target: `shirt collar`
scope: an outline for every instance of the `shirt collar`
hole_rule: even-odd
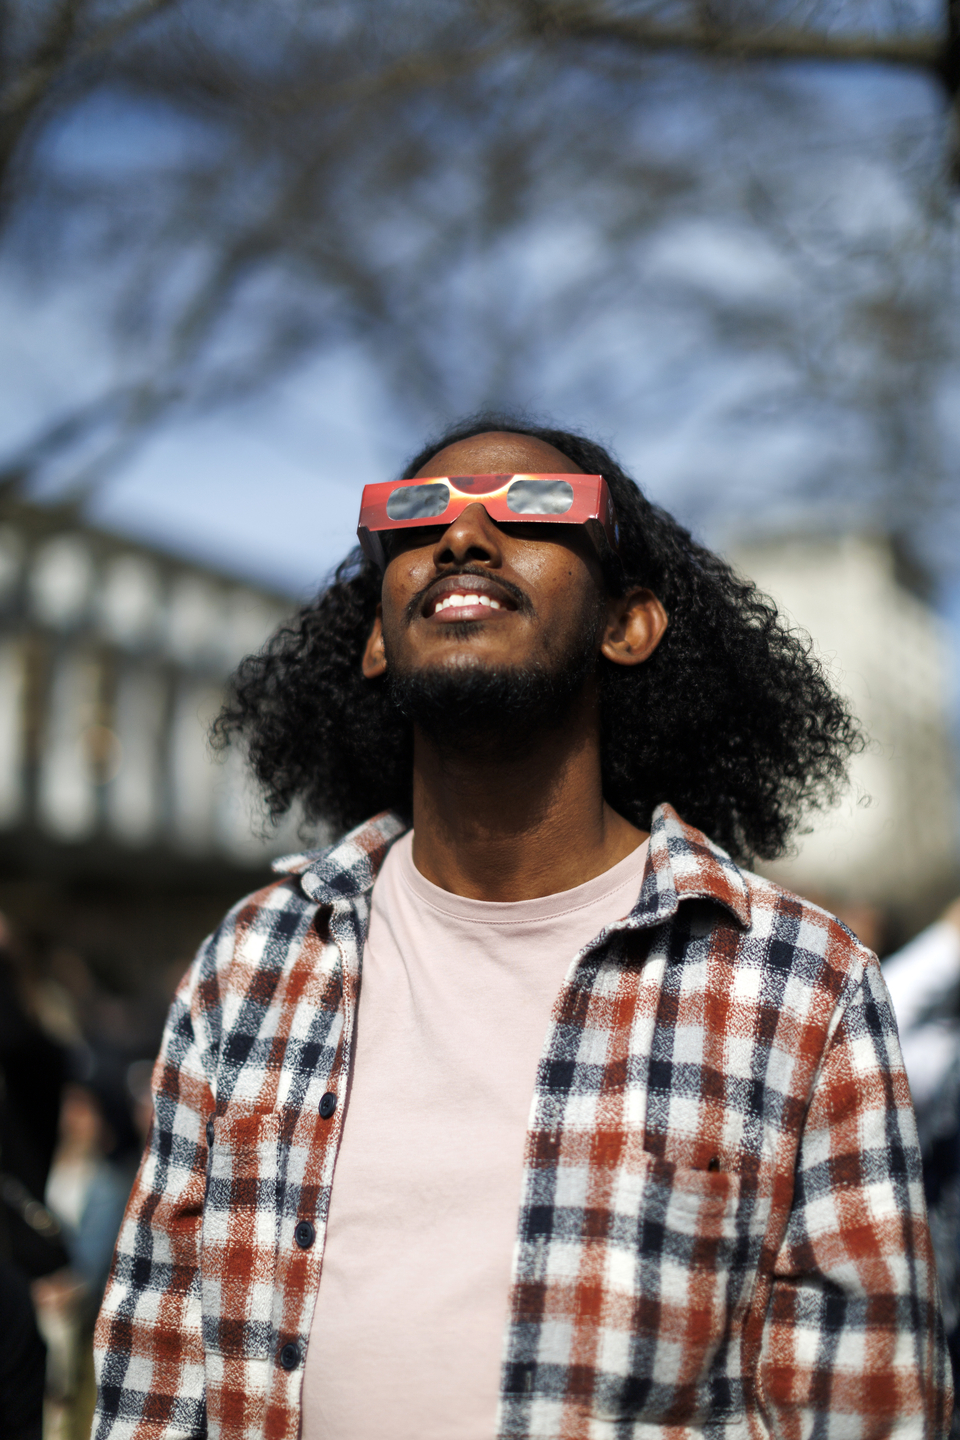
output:
[[[681,901],[695,898],[715,900],[729,910],[744,928],[750,925],[751,906],[746,878],[729,855],[697,829],[685,823],[668,803],[658,806],[652,818],[649,851],[640,892],[636,905],[620,926],[646,929],[674,915]],[[322,905],[357,898],[371,889],[390,845],[409,827],[398,813],[388,810],[352,830],[327,849],[286,856],[272,862],[276,872],[299,875],[304,893]]]
[[[385,811],[356,827],[326,849],[309,851],[282,857],[274,861],[272,868],[279,873],[299,875],[302,888],[309,898],[321,904],[328,904],[358,897],[371,889],[390,845],[409,828],[407,823],[397,812]]]
[[[727,853],[696,828],[684,822],[670,804],[664,803],[657,807],[652,818],[649,850],[639,897],[629,916],[622,924],[635,928],[647,928],[673,916],[682,900],[707,899],[723,905],[745,929],[751,924],[751,905],[748,884],[743,872]]]

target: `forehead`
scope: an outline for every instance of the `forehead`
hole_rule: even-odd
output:
[[[430,458],[417,473],[418,477],[445,475],[490,474],[583,473],[578,465],[546,442],[511,432],[485,432],[445,447]]]

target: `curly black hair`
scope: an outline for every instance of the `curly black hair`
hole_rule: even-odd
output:
[[[625,583],[651,588],[670,617],[665,636],[648,662],[625,668],[599,658],[604,795],[612,807],[641,828],[649,828],[653,807],[665,800],[740,860],[781,855],[803,809],[831,804],[844,782],[848,757],[863,745],[860,729],[823,674],[807,636],[789,628],[772,602],[644,495],[604,447],[580,435],[488,411],[447,429],[410,461],[401,478],[412,478],[439,449],[494,429],[532,437],[552,445],[586,472],[605,475],[618,512]],[[235,739],[244,743],[274,821],[298,801],[305,819],[346,829],[389,807],[410,813],[412,772],[412,728],[391,700],[386,680],[367,681],[361,675],[360,660],[380,597],[381,574],[357,548],[339,566],[331,583],[273,636],[261,653],[245,658],[231,678],[224,707],[214,726],[214,743],[222,748]]]

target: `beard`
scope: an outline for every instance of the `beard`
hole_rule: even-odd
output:
[[[488,751],[505,746],[511,756],[533,747],[540,735],[563,728],[597,666],[596,623],[584,624],[562,653],[521,666],[492,667],[466,659],[425,669],[406,670],[388,660],[388,688],[392,703],[441,749]]]

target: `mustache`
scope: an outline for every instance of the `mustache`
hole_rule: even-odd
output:
[[[436,576],[409,601],[404,611],[404,619],[407,624],[411,623],[420,612],[425,598],[430,590],[442,579],[455,578],[459,576],[471,576],[483,579],[491,579],[510,596],[519,611],[528,614],[532,612],[532,605],[527,595],[518,586],[498,576],[491,576],[489,570],[481,566],[468,563],[448,570],[441,576]]]

